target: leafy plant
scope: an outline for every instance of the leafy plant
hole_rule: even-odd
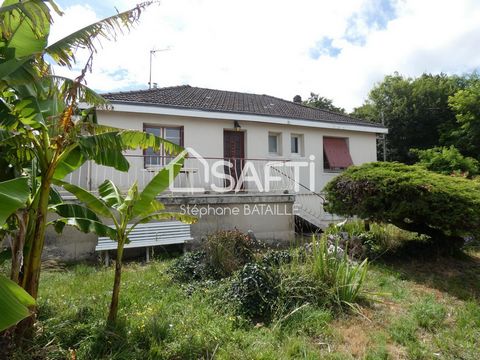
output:
[[[468,177],[472,177],[478,175],[480,172],[480,163],[475,159],[471,157],[464,157],[457,148],[452,146],[448,147],[436,147],[424,150],[416,149],[411,149],[411,152],[419,158],[417,164],[431,171],[446,175],[458,175]]]
[[[369,219],[374,222],[389,223],[408,231],[426,235],[433,239],[437,245],[439,251],[450,252],[462,246],[466,235],[475,235],[480,229],[480,183],[466,179],[438,174],[426,170],[418,166],[410,166],[397,163],[371,163],[360,166],[351,167],[330,182],[325,188],[327,200],[326,210],[332,213],[350,216],[356,215],[364,219]]]
[[[171,264],[168,270],[174,280],[182,282],[196,281],[200,281],[219,277],[217,271],[209,265],[206,260],[206,255],[205,251],[192,251],[186,253]]]
[[[2,27],[0,38],[0,99],[0,145],[2,149],[1,157],[12,165],[17,175],[28,171],[31,175],[31,201],[27,204],[22,219],[25,229],[17,232],[13,240],[13,247],[24,252],[24,270],[18,282],[33,298],[37,298],[41,267],[41,257],[44,245],[49,204],[52,199],[52,186],[54,179],[60,180],[89,160],[124,171],[130,166],[121,151],[131,148],[146,147],[159,148],[162,143],[174,153],[179,153],[179,147],[148,134],[105,127],[97,124],[94,108],[83,110],[78,107],[79,101],[94,105],[105,104],[105,100],[86,86],[84,80],[87,72],[91,67],[97,41],[115,39],[117,34],[137,23],[142,12],[150,3],[143,3],[130,10],[122,12],[81,29],[49,45],[50,26],[53,21],[52,12],[62,15],[54,1],[5,1],[0,9],[0,20]],[[87,49],[92,53],[80,74],[75,80],[53,75],[49,61],[61,66],[72,67],[76,62],[74,54],[78,47]],[[19,273],[19,261],[12,261],[12,273]],[[24,325],[32,327],[32,319]]]
[[[313,252],[311,258],[307,259],[310,268],[314,277],[319,281],[328,285],[333,293],[333,298],[336,303],[340,305],[346,305],[352,307],[362,294],[362,289],[368,270],[368,263],[366,259],[358,265],[349,260],[346,250],[341,252],[337,244],[334,246],[332,251],[330,251],[326,240],[326,236],[321,236],[319,241],[313,241]]]
[[[36,304],[35,300],[24,290],[17,284],[1,275],[0,276],[0,310],[1,314],[0,321],[0,332],[14,325],[31,314],[29,308]]]
[[[278,271],[271,267],[265,266],[255,263],[249,263],[236,273],[232,281],[230,289],[225,295],[228,301],[234,303],[239,314],[249,319],[256,320],[268,321],[273,313],[278,295],[277,285],[279,280],[278,275]]]
[[[156,201],[156,196],[168,187],[171,180],[175,178],[183,165],[184,158],[179,155],[155,175],[145,187],[143,191],[139,192],[136,182],[131,186],[126,194],[122,194],[113,182],[106,180],[98,189],[99,194],[98,198],[90,192],[79,187],[62,181],[56,181],[55,183],[71,193],[84,203],[87,209],[75,204],[61,204],[56,206],[56,212],[64,217],[54,221],[56,230],[61,231],[65,225],[71,225],[84,232],[94,232],[101,236],[106,236],[117,242],[117,254],[115,266],[115,274],[113,290],[108,319],[109,324],[115,324],[117,317],[124,245],[129,242],[129,235],[137,225],[155,220],[160,220],[176,218],[182,221],[190,223],[195,222],[195,218],[179,213],[166,212],[162,203]],[[96,213],[112,221],[113,228],[102,224]]]
[[[24,318],[30,315],[30,311],[28,307],[35,306],[35,300],[16,283],[0,275],[0,314],[0,332],[15,324]],[[30,194],[30,190],[27,182],[27,178],[22,177],[16,179],[0,182],[0,202],[2,205],[0,208],[0,225],[4,225],[7,219],[17,210],[25,206],[28,198]],[[4,261],[0,260],[0,264]]]
[[[236,229],[234,230],[218,231],[207,236],[202,246],[206,255],[206,260],[210,267],[215,269],[220,276],[223,277],[230,276],[235,271],[239,269],[244,265],[253,260],[254,244],[250,237]]]

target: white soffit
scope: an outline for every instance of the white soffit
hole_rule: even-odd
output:
[[[112,101],[113,111],[123,112],[138,113],[176,116],[193,117],[212,119],[231,120],[278,124],[283,125],[289,125],[316,128],[345,130],[372,133],[388,133],[388,129],[379,127],[345,123],[324,122],[315,120],[309,120],[257,115],[226,112],[207,111],[192,109],[183,109],[141,104],[129,104]]]

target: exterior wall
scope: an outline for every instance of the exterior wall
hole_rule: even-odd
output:
[[[209,195],[174,197],[165,197],[160,199],[169,211],[184,211],[187,205],[194,206],[200,211],[204,210],[206,215],[201,216],[197,213],[198,222],[191,225],[191,233],[194,240],[187,245],[193,247],[198,246],[203,237],[218,230],[237,229],[246,233],[251,229],[257,238],[271,245],[287,244],[294,239],[295,234],[294,215],[294,197],[290,195],[239,195],[231,194],[222,196]],[[98,239],[95,234],[85,234],[72,227],[67,226],[62,234],[57,234],[52,227],[47,227],[45,248],[43,254],[44,260],[51,259],[66,261],[97,260],[100,254],[94,250]],[[126,249],[125,257],[144,255],[144,249]],[[49,220],[54,220],[52,215]],[[267,206],[271,210],[266,210]],[[238,214],[233,213],[238,210]]]
[[[376,134],[367,132],[312,128],[299,126],[240,121],[241,131],[245,132],[245,158],[250,159],[268,159],[303,160],[308,161],[311,154],[315,157],[315,191],[320,191],[328,181],[334,177],[339,172],[329,172],[323,170],[323,137],[328,136],[348,138],[350,152],[354,164],[358,165],[368,162],[376,161]],[[234,130],[233,120],[227,120],[200,118],[131,113],[112,111],[101,111],[99,115],[99,122],[103,124],[126,129],[143,130],[143,124],[166,126],[184,126],[184,146],[192,148],[206,158],[223,158],[223,130]],[[268,154],[268,136],[269,132],[281,134],[281,155]],[[303,157],[290,153],[290,134],[302,135],[303,139]],[[306,169],[302,169],[300,173],[301,182],[307,186],[309,182]],[[132,154],[141,155],[143,152],[137,150],[129,153]],[[136,166],[144,167],[142,163],[137,160]]]
[[[315,158],[315,191],[319,192],[329,180],[339,173],[323,171],[323,136],[332,136],[348,138],[349,148],[354,164],[376,161],[376,134],[365,132],[314,128],[299,126],[240,121],[241,131],[245,132],[245,155],[246,159],[289,160],[309,160],[312,154]],[[143,130],[144,124],[166,126],[184,126],[184,145],[193,149],[206,158],[223,159],[223,130],[234,130],[234,121],[227,120],[145,114],[110,111],[100,111],[99,120],[101,124],[127,129]],[[262,214],[240,212],[240,215],[204,215],[197,224],[192,225],[192,234],[197,242],[207,234],[220,229],[230,229],[237,228],[242,231],[252,230],[257,238],[269,242],[287,242],[294,237],[294,215]],[[274,208],[283,209],[284,213],[296,213],[293,208],[300,198],[288,195],[261,195],[253,196],[226,194],[222,195],[182,196],[168,197],[161,199],[173,210],[181,210],[180,205],[195,204],[200,208],[208,205],[225,209],[239,208],[241,212],[245,205],[268,204]],[[145,170],[141,150],[128,152],[132,170],[125,174],[111,169],[87,163],[67,180],[80,179],[77,184],[94,190],[107,178],[112,180],[122,188],[129,187],[136,179],[140,184],[149,180],[155,173]],[[65,261],[72,261],[96,258],[95,248],[97,237],[91,234],[86,235],[68,226],[63,235],[57,235],[51,227],[47,230],[45,258],[59,258]],[[271,156],[268,151],[268,132],[281,133],[281,154]],[[303,139],[301,156],[290,154],[290,134],[302,135]],[[307,206],[321,213],[321,203],[318,197],[313,197],[314,202]],[[309,186],[309,179],[306,169],[301,169],[300,178],[302,184]],[[324,214],[317,214],[316,218],[321,218]]]

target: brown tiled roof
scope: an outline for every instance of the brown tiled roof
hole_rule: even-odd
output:
[[[347,115],[310,107],[297,103],[266,95],[261,95],[194,87],[188,85],[132,91],[101,94],[113,103],[149,104],[166,107],[190,109],[209,111],[257,115],[337,123],[377,127],[384,127],[380,124],[354,118]]]

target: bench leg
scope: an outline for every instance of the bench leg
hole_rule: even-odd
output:
[[[109,254],[108,249],[105,253],[105,264],[108,268],[109,264]]]
[[[150,258],[149,253],[149,247],[146,247],[146,262],[148,263],[150,259],[148,258]]]

